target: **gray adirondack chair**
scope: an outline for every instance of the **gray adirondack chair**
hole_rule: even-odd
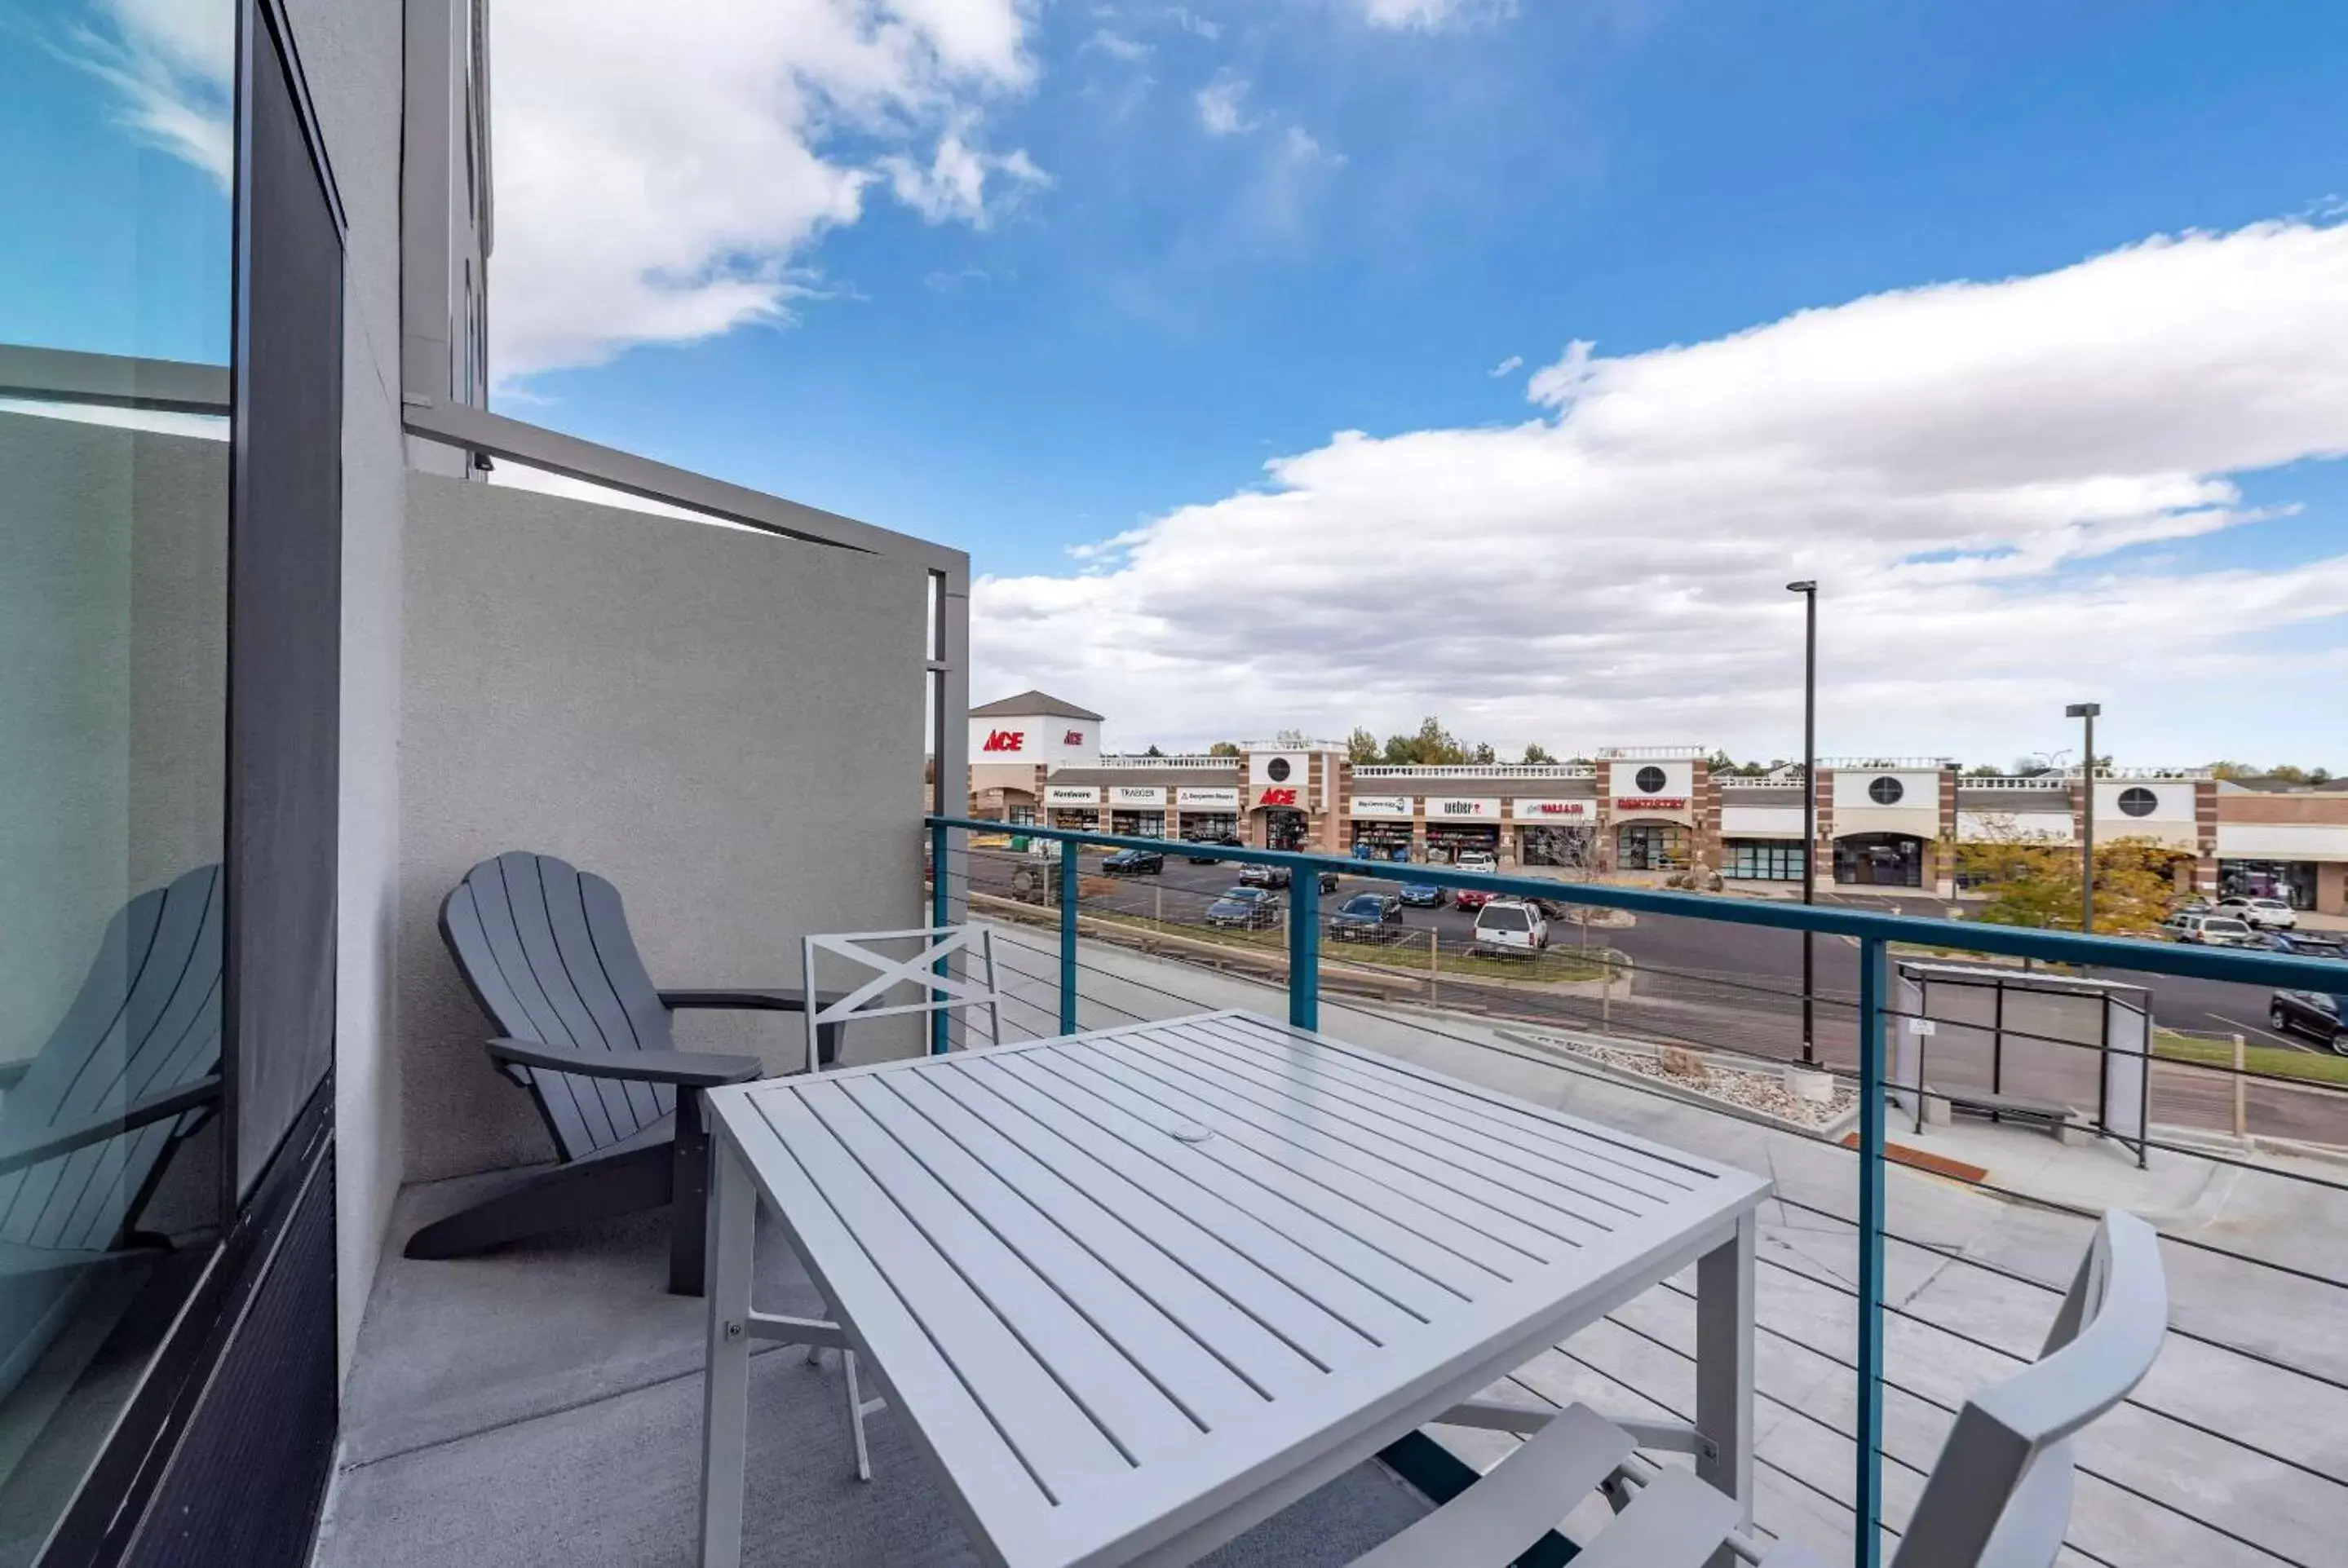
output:
[[[77,1290],[102,1266],[169,1247],[168,1239],[135,1229],[176,1148],[211,1115],[221,1089],[222,903],[219,866],[205,866],[131,900],[109,923],[86,979],[61,1020],[36,1054],[0,1072],[0,1309],[13,1333],[0,1349],[0,1395],[11,1389],[72,1313]]]
[[[656,989],[637,953],[619,894],[610,882],[551,856],[516,850],[476,865],[443,903],[438,927],[470,992],[499,1032],[486,1046],[498,1071],[530,1092],[558,1153],[560,1166],[414,1233],[404,1249],[408,1257],[436,1259],[475,1254],[519,1239],[662,1206],[672,1209],[669,1291],[696,1296],[703,1287],[708,1146],[699,1100],[702,1090],[763,1075],[755,1057],[676,1050],[671,1014],[681,1008],[798,1012],[805,999],[798,989]],[[837,1029],[826,1030],[824,1059],[837,1054]]]
[[[1961,1409],[1894,1556],[1891,1568],[2048,1568],[2062,1548],[2072,1506],[2074,1436],[2127,1397],[2154,1365],[2167,1331],[2167,1294],[2155,1230],[2136,1216],[2114,1210],[2100,1222],[2037,1361],[1977,1394]],[[1766,1544],[1742,1528],[1738,1504],[1680,1468],[1656,1465],[1637,1454],[1634,1432],[1579,1404],[1559,1411],[1478,1400],[1446,1413],[1445,1421],[1533,1434],[1524,1445],[1450,1501],[1358,1559],[1351,1568],[1502,1568],[1538,1543],[1586,1493],[1602,1491],[1618,1514],[1573,1560],[1578,1568],[1696,1568],[1729,1558],[1770,1568],[1818,1568],[1820,1560],[1790,1540]]]

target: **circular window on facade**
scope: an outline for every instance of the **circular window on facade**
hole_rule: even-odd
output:
[[[1634,778],[1636,788],[1643,794],[1657,794],[1666,787],[1667,778],[1663,770],[1659,767],[1649,765],[1639,768]]]
[[[1878,805],[1889,806],[1896,804],[1904,797],[1904,787],[1898,778],[1884,774],[1873,780],[1868,787],[1869,796]]]
[[[2117,799],[2118,809],[2126,815],[2140,818],[2150,815],[2157,808],[2158,801],[2155,792],[2141,786],[2132,786],[2122,791]]]
[[[1276,758],[1270,761],[1266,767],[1266,775],[1275,782],[1284,782],[1291,776],[1292,769],[1290,763],[1284,758]]]

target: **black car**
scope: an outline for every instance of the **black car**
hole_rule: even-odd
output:
[[[2336,1051],[2348,1055],[2348,995],[2294,990],[2279,990],[2272,994],[2270,1012],[2272,1028],[2279,1032],[2295,1031],[2327,1045]]]
[[[1251,864],[1242,866],[1238,874],[1241,886],[1269,888],[1286,888],[1292,884],[1292,874],[1288,867],[1282,866]]]
[[[1202,865],[1220,864],[1221,857],[1210,852],[1211,847],[1241,847],[1240,840],[1228,835],[1210,835],[1185,840],[1196,846],[1185,856],[1190,864]]]
[[[1255,886],[1241,886],[1227,890],[1205,909],[1204,919],[1209,926],[1256,928],[1276,926],[1280,919],[1283,903],[1278,895]]]
[[[1399,899],[1407,907],[1440,907],[1447,902],[1448,893],[1442,886],[1425,883],[1406,883],[1400,887]]]
[[[1361,891],[1348,898],[1329,918],[1328,928],[1333,940],[1390,941],[1403,925],[1402,902],[1396,895]]]
[[[1113,875],[1160,875],[1164,868],[1164,856],[1158,851],[1128,848],[1107,856],[1102,863],[1102,871]]]

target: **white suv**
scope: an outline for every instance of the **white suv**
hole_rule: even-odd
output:
[[[1529,957],[1546,948],[1549,938],[1548,923],[1537,908],[1523,900],[1498,899],[1485,905],[1478,913],[1472,943],[1478,951],[1494,955]]]
[[[2215,912],[2246,920],[2251,926],[2261,928],[2291,929],[2296,927],[2296,912],[2285,900],[2266,897],[2238,896],[2222,899],[2216,907]]]
[[[2209,914],[2188,913],[2172,916],[2163,926],[2175,941],[2187,944],[2236,947],[2246,947],[2251,944],[2252,929],[2249,923],[2234,916],[2212,912]]]
[[[1457,855],[1455,865],[1459,871],[1489,874],[1497,874],[1498,868],[1497,860],[1491,853],[1483,851],[1463,851]]]

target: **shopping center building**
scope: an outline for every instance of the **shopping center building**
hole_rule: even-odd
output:
[[[1798,768],[1762,776],[1714,773],[1702,745],[1597,748],[1588,763],[1399,766],[1351,764],[1343,743],[1293,739],[1241,743],[1239,755],[1118,755],[1100,750],[1102,715],[1035,691],[971,712],[971,813],[995,820],[1174,838],[1233,837],[1249,844],[1414,862],[1453,862],[1463,851],[1488,851],[1504,866],[1612,875],[1714,869],[1735,882],[1799,882],[1803,871],[1804,794]],[[1815,784],[1818,881],[1949,899],[1959,892],[1959,845],[2002,842],[2080,845],[2091,804],[2096,840],[2147,839],[2169,850],[2178,885],[2206,892],[2274,895],[2309,910],[2348,915],[2348,788],[2262,788],[2216,779],[2201,768],[2123,768],[2016,777],[1962,775],[1950,757],[1821,757]]]

